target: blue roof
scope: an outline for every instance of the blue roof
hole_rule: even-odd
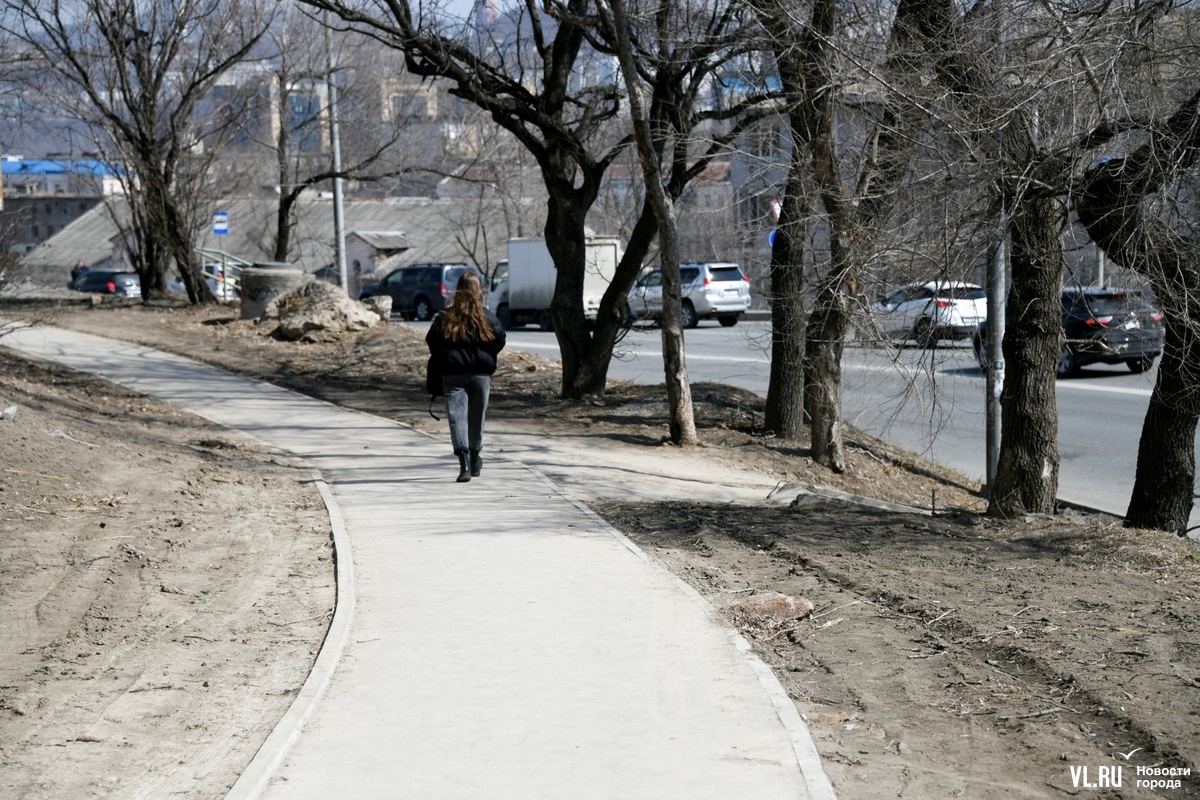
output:
[[[4,176],[37,175],[53,175],[70,173],[97,176],[116,175],[121,171],[115,166],[102,161],[85,159],[77,160],[23,160],[0,160],[0,169]]]

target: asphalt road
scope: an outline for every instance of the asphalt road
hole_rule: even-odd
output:
[[[849,345],[844,353],[843,410],[848,423],[953,469],[974,480],[982,480],[985,472],[985,380],[966,342],[927,351],[915,347],[894,351],[887,348]],[[1140,431],[1158,367],[1138,376],[1122,366],[1097,365],[1084,368],[1080,376],[1057,381],[1061,459],[1059,497],[1063,500],[1123,516],[1132,491]],[[766,395],[769,375],[769,322],[744,321],[729,329],[708,322],[686,333],[689,379],[735,385]],[[663,382],[660,329],[638,326],[618,346],[609,376],[648,384]],[[530,329],[509,331],[508,346],[554,358],[560,353],[554,335]],[[1190,525],[1200,525],[1200,512],[1194,511]]]

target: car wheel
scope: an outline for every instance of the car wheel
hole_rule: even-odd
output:
[[[722,316],[718,318],[719,324],[723,327],[734,327],[738,322],[738,318],[735,316]]]
[[[912,337],[921,348],[928,348],[936,346],[939,337],[930,320],[928,319],[921,319],[916,324],[912,332]]]
[[[508,304],[501,304],[496,311],[496,315],[503,329],[508,330],[512,330],[512,319],[510,310]]]
[[[976,358],[979,367],[982,372],[987,373],[988,369],[987,353],[985,351],[985,346],[981,336],[976,334],[972,336],[972,345]]]
[[[1153,366],[1154,360],[1153,356],[1141,357],[1127,361],[1126,364],[1131,373],[1140,374],[1148,370]]]
[[[1056,369],[1056,374],[1058,378],[1065,378],[1077,374],[1080,368],[1077,358],[1070,346],[1064,344],[1059,356]]]
[[[546,332],[552,331],[554,330],[552,318],[548,310],[543,310],[538,312],[536,320],[540,330]]]
[[[684,299],[681,309],[681,328],[688,329],[697,327],[699,319],[691,302]]]
[[[423,297],[418,297],[415,302],[414,309],[414,316],[417,321],[428,321],[432,316],[432,307],[428,299]]]

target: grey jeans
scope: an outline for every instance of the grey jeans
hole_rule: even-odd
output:
[[[449,421],[453,448],[456,454],[467,451],[481,452],[485,418],[490,391],[490,376],[485,374],[447,375],[443,378],[447,416]]]

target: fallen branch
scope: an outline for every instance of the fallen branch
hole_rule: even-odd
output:
[[[63,481],[70,481],[70,478],[41,473],[9,468],[5,468],[6,473],[21,474],[58,480]]]
[[[845,605],[825,611],[824,610],[820,613],[814,615],[810,618],[815,619],[830,613],[859,604],[863,601],[859,600],[856,600]]]
[[[98,445],[86,442],[73,437],[60,430],[43,429],[45,432],[54,437],[59,437],[67,439],[74,442],[82,444],[88,447],[94,448],[98,447]]]
[[[999,716],[998,719],[1002,720],[1025,719],[1030,719],[1055,714],[1065,710],[1060,708],[1054,708],[1017,716]]]
[[[948,609],[940,615],[934,619],[925,623],[927,627],[937,623],[943,619],[950,614],[954,613],[955,609]]]

